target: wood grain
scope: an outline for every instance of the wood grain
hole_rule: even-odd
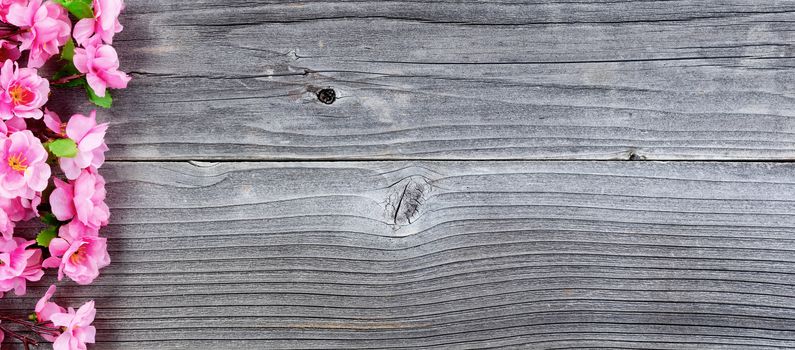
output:
[[[795,160],[795,2],[790,0],[674,1],[293,1],[131,0],[123,18],[126,28],[116,41],[124,68],[135,77],[130,88],[117,94],[115,108],[103,114],[112,121],[110,158],[115,160],[434,159],[652,159]],[[318,101],[316,91],[333,87],[339,99],[329,106]]]
[[[113,217],[107,230],[113,262],[92,286],[61,282],[58,301],[76,304],[95,298],[99,308],[97,349],[388,349],[411,348],[433,349],[516,348],[547,349],[603,348],[688,349],[792,349],[795,339],[795,163],[545,162],[259,162],[255,163],[113,162],[105,168]],[[35,285],[28,297],[0,299],[0,308],[27,312],[51,279]]]
[[[98,349],[668,349],[795,349],[795,162],[795,117],[795,0],[441,1],[128,0],[123,20],[126,29],[115,40],[124,68],[135,77],[129,89],[115,92],[114,108],[99,113],[111,123],[109,163],[104,166],[113,218],[107,231],[113,262],[93,286],[59,282],[58,302],[73,304],[97,300]],[[0,309],[26,314],[54,277],[31,286],[29,296],[0,299]],[[62,115],[89,110],[80,91],[58,91],[52,96]],[[330,87],[337,96],[332,104],[321,103],[315,94]],[[587,161],[631,159],[648,162]]]

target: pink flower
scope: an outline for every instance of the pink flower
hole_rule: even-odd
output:
[[[52,284],[44,295],[37,303],[35,307],[35,312],[38,322],[47,322],[51,321],[51,317],[53,314],[66,312],[65,309],[54,302],[49,301],[56,291],[56,286]]]
[[[6,129],[6,134],[24,130],[28,129],[26,124],[25,119],[24,119],[20,117],[14,117],[10,119],[5,121]]]
[[[50,197],[50,203],[53,213],[59,221],[65,221],[69,220],[76,216],[77,220],[84,225],[92,228],[97,229],[101,226],[107,225],[109,217],[109,211],[108,207],[104,201],[106,195],[104,178],[93,169],[89,168],[82,171],[76,180],[66,183],[58,179],[54,179],[56,188],[52,193]]]
[[[94,0],[93,3],[95,18],[86,18],[79,21],[75,25],[73,35],[77,43],[81,45],[96,34],[104,43],[112,44],[114,34],[121,32],[123,28],[118,19],[119,16],[124,7],[123,0]]]
[[[99,97],[104,97],[107,88],[126,88],[127,84],[131,78],[125,73],[118,70],[119,66],[118,56],[114,48],[109,45],[101,45],[95,40],[84,45],[85,48],[76,48],[73,60],[76,68],[82,73],[86,73],[86,78],[89,85]]]
[[[94,304],[94,301],[89,301],[76,311],[70,307],[67,312],[54,314],[51,316],[53,324],[58,327],[63,327],[63,333],[56,338],[53,344],[53,350],[87,350],[86,343],[94,343],[96,330],[91,324],[95,317],[96,312]]]
[[[45,123],[50,129],[59,134],[64,133],[66,136],[75,141],[78,147],[78,154],[73,158],[59,158],[60,166],[68,179],[76,179],[80,174],[82,170],[90,167],[99,168],[103,164],[105,159],[104,154],[108,149],[107,145],[103,141],[108,125],[107,123],[97,125],[96,120],[96,111],[92,111],[88,117],[78,114],[73,115],[69,120],[65,127],[56,114],[49,111],[45,114]]]
[[[41,203],[42,199],[42,192],[34,192],[30,198],[17,197],[22,207],[25,208],[25,214],[24,218],[18,221],[26,221],[35,217],[39,217],[38,207]]]
[[[46,108],[45,108],[43,121],[48,128],[59,136],[66,137],[66,124],[61,121],[59,116],[55,113]]]
[[[27,126],[25,121],[23,118],[15,117],[6,121],[0,120],[0,142],[5,139],[6,139],[9,134],[12,133],[23,130],[26,130]]]
[[[8,41],[4,40],[0,40],[0,61],[4,61],[8,59],[15,61],[21,56],[18,46]]]
[[[19,4],[23,5],[28,1],[26,0],[0,0],[0,18],[3,22],[7,22],[6,16],[8,15],[10,6],[13,4]]]
[[[25,249],[37,242],[33,241],[26,241],[20,238],[15,238],[10,240],[0,240],[0,298],[4,292],[12,290],[18,295],[24,295],[26,291],[26,281],[39,281],[43,275],[41,260],[41,250],[37,249]]]
[[[16,225],[16,221],[12,220],[8,214],[5,210],[0,210],[0,231],[2,234],[2,239],[9,240],[13,238],[14,229]]]
[[[99,270],[110,264],[110,259],[107,249],[106,238],[97,236],[97,229],[89,228],[73,220],[71,223],[61,227],[58,238],[53,239],[50,243],[49,249],[52,256],[44,261],[43,266],[48,268],[59,267],[58,280],[62,279],[64,274],[77,283],[82,285],[89,284],[99,275]]]
[[[36,69],[24,68],[18,68],[18,64],[10,60],[6,60],[0,71],[0,89],[2,89],[0,96],[0,117],[7,120],[15,117],[40,119],[43,115],[41,108],[47,101],[50,90],[48,80],[41,78]]]
[[[36,321],[43,324],[48,327],[53,327],[51,320],[52,315],[59,313],[65,313],[67,310],[57,304],[57,303],[49,301],[56,291],[56,285],[51,285],[41,299],[36,303],[35,308]],[[45,333],[39,334],[46,340],[52,342],[56,340],[55,336]]]
[[[30,50],[27,68],[39,68],[51,57],[59,53],[59,47],[64,45],[70,37],[71,24],[66,10],[61,6],[50,1],[42,4],[42,0],[30,0],[26,5],[24,2],[11,4],[6,18],[9,23],[26,30],[17,37],[21,41],[20,50]]]
[[[0,230],[3,239],[8,240],[12,238],[16,222],[27,220],[33,217],[30,207],[30,200],[24,199],[20,197],[16,197],[12,199],[0,197]]]
[[[20,196],[29,199],[35,199],[36,193],[43,191],[47,186],[52,171],[46,162],[48,155],[40,141],[29,130],[23,130],[12,134],[2,142],[2,159],[0,163],[0,195],[9,198]]]

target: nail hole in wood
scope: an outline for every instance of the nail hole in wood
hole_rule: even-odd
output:
[[[336,98],[336,94],[335,90],[330,88],[326,88],[319,91],[318,90],[317,96],[319,101],[325,104],[329,105],[335,102]]]

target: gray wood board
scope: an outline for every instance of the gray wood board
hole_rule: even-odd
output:
[[[260,162],[252,163],[114,162],[105,167],[113,218],[107,232],[113,262],[92,286],[61,282],[57,301],[75,304],[94,298],[98,306],[98,349],[208,349],[503,348],[795,349],[795,163],[592,162]],[[0,299],[0,308],[28,312],[51,279],[35,284],[28,297]]]
[[[130,88],[116,94],[116,106],[103,115],[114,123],[110,130],[111,160],[434,159],[676,159],[777,160],[795,158],[795,1],[748,0],[716,1],[379,1],[282,1],[130,0],[123,19],[126,29],[116,40],[124,69],[135,76]],[[334,88],[339,99],[329,106],[319,102],[315,94],[321,88]],[[84,104],[73,109],[82,112],[90,107]]]

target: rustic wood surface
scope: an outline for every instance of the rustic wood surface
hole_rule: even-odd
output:
[[[106,169],[115,217],[107,231],[114,261],[95,284],[84,288],[64,282],[62,301],[78,303],[92,297],[99,303],[99,349],[243,349],[464,348],[523,347],[547,349],[603,347],[614,348],[698,349],[795,348],[795,214],[795,164],[647,162],[384,162],[286,163],[110,163]],[[44,283],[27,298],[16,299],[22,313],[44,289]]]
[[[124,20],[126,28],[117,42],[125,68],[136,78],[132,88],[118,94],[110,137],[112,144],[111,158],[119,160],[320,159],[700,159],[795,160],[795,0],[667,1],[306,1],[130,0]],[[329,106],[318,101],[315,93],[323,88],[334,88],[338,100]]]
[[[114,109],[99,112],[111,125],[109,162],[104,166],[113,218],[107,232],[113,262],[92,286],[59,281],[59,301],[75,304],[97,300],[98,350],[235,349],[791,349],[795,348],[795,109],[795,0],[523,1],[357,1],[127,0],[123,31],[116,40],[123,67],[135,77],[129,89],[115,93]],[[29,296],[0,299],[0,309],[26,314],[53,278],[32,285]],[[61,114],[88,110],[80,92],[58,92],[53,99],[70,102]],[[318,101],[321,89],[333,89],[337,99],[330,105]]]

